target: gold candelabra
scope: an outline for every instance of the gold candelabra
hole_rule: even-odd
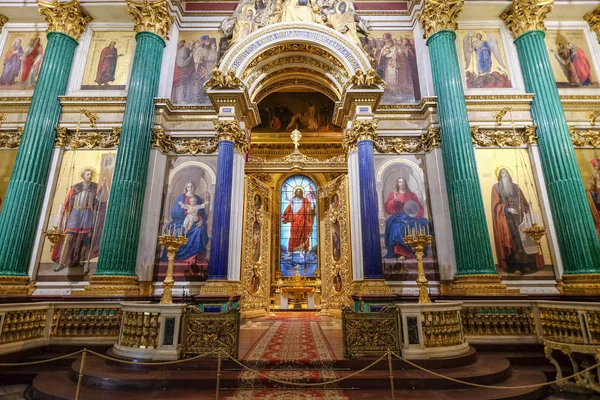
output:
[[[50,242],[51,244],[51,250],[50,248],[51,253],[53,252],[56,245],[65,237],[66,233],[65,231],[61,229],[57,226],[54,227],[48,230],[44,230],[43,232],[46,237]]]
[[[174,285],[173,270],[175,256],[180,247],[184,245],[188,242],[188,238],[181,235],[181,231],[177,232],[171,232],[171,234],[166,234],[159,236],[158,240],[160,245],[164,246],[167,250],[168,262],[166,277],[163,283],[163,292],[160,304],[172,304],[172,290]]]
[[[543,226],[538,225],[534,222],[531,226],[523,231],[525,233],[529,236],[536,242],[538,250],[538,254],[540,255],[542,254],[541,239],[546,233],[547,231],[545,227]]]
[[[404,242],[414,248],[417,261],[418,274],[416,282],[419,289],[419,304],[426,303],[431,303],[428,292],[428,281],[425,276],[423,261],[424,251],[425,247],[432,243],[432,236],[423,228],[421,227],[417,229],[413,228],[408,230],[407,231],[404,237]]]

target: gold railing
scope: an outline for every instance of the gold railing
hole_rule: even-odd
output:
[[[56,309],[53,316],[52,327],[50,335],[56,337],[75,337],[118,336],[121,323],[121,310],[117,307],[95,307],[91,308],[66,308]]]
[[[532,307],[504,306],[490,306],[472,307],[463,305],[461,312],[461,317],[464,334],[470,336],[484,336],[488,335],[499,336],[527,336],[536,335],[535,319],[533,313]]]
[[[145,349],[151,348],[152,349],[157,348],[158,344],[159,326],[159,319],[160,313],[156,312],[137,312],[127,311],[123,313],[123,325],[121,329],[121,335],[118,342],[119,345],[126,347]]]
[[[0,334],[0,344],[5,344],[43,338],[45,329],[47,313],[45,309],[35,309],[33,310],[19,310],[7,312],[3,317],[2,326],[2,330]]]
[[[542,329],[542,335],[544,339],[555,340],[555,341],[573,343],[585,343],[585,334],[583,330],[579,312],[575,309],[566,309],[546,308],[540,307],[539,312]]]
[[[441,347],[458,345],[465,342],[461,327],[460,317],[457,311],[432,311],[422,313],[422,327],[425,347]]]
[[[355,313],[352,309],[345,307],[342,312],[343,350],[345,357],[353,357],[357,355],[380,355],[384,353],[389,349],[400,352],[401,347],[399,314],[395,308],[388,308],[376,313]]]
[[[183,341],[182,358],[191,358],[217,349],[221,349],[236,358],[238,353],[240,321],[240,314],[239,309],[232,309],[224,313],[203,313],[199,311],[197,306],[188,306],[185,311],[182,328],[183,332]]]
[[[555,366],[557,374],[555,380],[557,385],[561,391],[565,389],[585,389],[592,390],[597,393],[600,393],[600,384],[599,380],[600,374],[600,368],[598,364],[600,361],[600,348],[595,345],[588,345],[556,342],[547,340],[544,340],[544,348],[545,354],[549,361]],[[569,358],[571,365],[574,374],[579,374],[574,378],[564,378],[561,365],[554,357],[554,351],[558,351]],[[590,371],[589,364],[595,364],[594,368]]]

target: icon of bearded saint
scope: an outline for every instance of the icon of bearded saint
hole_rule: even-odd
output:
[[[304,253],[308,253],[310,249],[310,239],[312,232],[313,224],[315,216],[315,198],[313,193],[309,192],[305,198],[303,189],[298,187],[294,191],[294,197],[291,199],[282,216],[282,223],[291,223],[290,230],[290,236],[287,248],[289,252],[299,251]]]

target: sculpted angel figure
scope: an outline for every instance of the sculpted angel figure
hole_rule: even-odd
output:
[[[492,68],[492,55],[498,63],[505,69],[507,69],[502,57],[496,37],[488,32],[484,41],[481,33],[476,34],[472,31],[470,31],[463,40],[463,47],[465,66],[465,70],[470,69],[472,60],[475,64],[474,68],[479,75],[490,73]],[[472,58],[474,52],[475,54],[475,59]]]
[[[358,16],[354,7],[353,2],[348,0],[349,1],[340,1],[337,5],[334,12],[326,14],[327,19],[329,23],[334,29],[347,36],[352,41],[362,47],[357,31],[359,30],[366,34],[368,34],[370,27],[369,23],[365,20]]]
[[[221,24],[220,28],[224,35],[231,38],[230,45],[238,41],[242,37],[267,24],[267,22],[275,7],[275,0],[240,0],[232,15],[224,20]]]

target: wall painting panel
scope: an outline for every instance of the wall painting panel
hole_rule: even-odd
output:
[[[542,253],[539,255],[537,244],[523,231],[533,224],[544,225],[531,165],[527,149],[476,149],[476,156],[489,233],[496,267],[499,274],[503,279],[514,280],[535,280],[554,279],[554,270],[547,235],[541,241]]]
[[[386,280],[409,281],[417,280],[417,264],[413,249],[403,241],[408,230],[423,228],[433,234],[430,203],[425,173],[425,158],[421,155],[375,155],[376,182],[379,200],[378,208],[384,275]],[[440,280],[434,241],[433,245],[426,247],[423,261],[427,280]]]
[[[459,59],[462,64],[463,77],[466,88],[510,88],[512,85],[507,65],[507,59],[499,29],[490,30],[486,29],[480,29],[476,30],[459,30],[457,33]]]
[[[127,83],[131,64],[133,59],[135,44],[135,33],[126,31],[111,32],[99,31],[94,31],[92,36],[81,87],[82,90],[125,90]]]
[[[172,102],[178,104],[211,104],[204,88],[204,83],[210,78],[212,70],[219,62],[228,48],[227,40],[219,31],[181,31],[179,37],[176,56],[171,98]]]
[[[0,90],[32,90],[35,86],[44,56],[44,52],[46,48],[47,41],[45,32],[41,31],[31,31],[27,32],[9,32],[4,47],[1,52],[2,58],[2,62],[0,62]]]
[[[583,30],[548,30],[546,33],[545,43],[549,51],[549,56],[553,72],[556,82],[558,88],[596,88],[600,87],[590,53],[586,38]]]
[[[216,156],[195,157],[185,156],[174,156],[169,158],[169,165],[166,174],[162,213],[160,221],[160,232],[178,232],[188,237],[188,242],[176,252],[174,267],[174,280],[179,281],[202,281],[207,279],[213,209],[216,205],[212,204],[215,188],[215,173],[217,161]],[[154,274],[154,281],[162,281],[165,277],[167,266],[167,255],[166,250],[158,245]]]
[[[600,239],[600,150],[596,149],[585,149],[577,148],[575,152],[579,168],[586,191],[587,198],[590,208],[598,236]]]
[[[375,69],[387,85],[381,103],[411,103],[418,102],[421,98],[414,40],[412,31],[395,31],[383,32],[377,31],[371,33],[370,37],[360,37],[363,48],[375,61]]]
[[[101,243],[116,158],[116,150],[83,150],[81,151],[65,151],[60,168],[55,192],[50,204],[50,217],[48,228],[57,226],[66,232],[65,238],[57,244],[52,251],[50,241],[44,239],[43,250],[36,280],[42,282],[77,282],[87,280],[95,271]]]

